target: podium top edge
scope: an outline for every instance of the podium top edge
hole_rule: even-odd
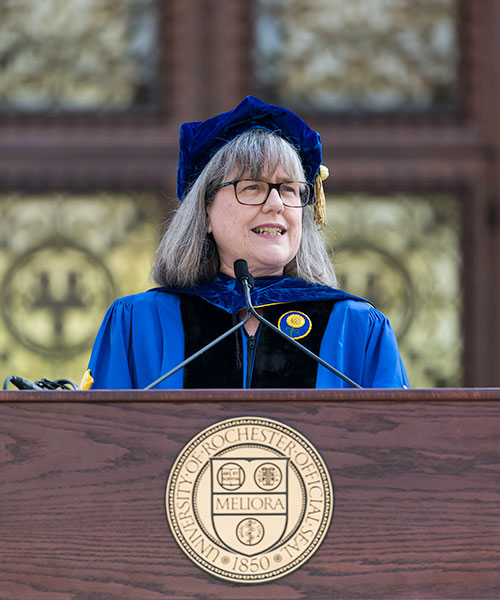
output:
[[[97,402],[101,403],[134,402],[162,403],[177,402],[297,402],[344,402],[365,401],[423,402],[428,401],[437,402],[460,401],[500,401],[500,388],[429,388],[425,389],[293,389],[203,389],[181,390],[106,390],[84,391],[76,390],[52,391],[10,390],[0,392],[0,402]]]

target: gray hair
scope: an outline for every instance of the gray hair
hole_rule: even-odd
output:
[[[298,152],[290,143],[278,135],[264,129],[250,129],[227,143],[212,157],[191,187],[173,217],[163,236],[156,252],[152,275],[159,285],[173,287],[191,287],[202,281],[214,279],[219,271],[220,262],[214,239],[207,231],[208,225],[207,209],[213,201],[220,185],[232,173],[236,179],[246,174],[252,178],[259,178],[264,170],[271,174],[281,166],[291,180],[304,181],[305,176]],[[301,241],[296,256],[284,268],[284,275],[337,288],[337,281],[333,265],[314,221],[313,208],[310,204],[303,209]]]

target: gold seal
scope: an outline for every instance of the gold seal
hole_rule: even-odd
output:
[[[224,420],[205,429],[189,442],[180,453],[171,469],[166,488],[166,510],[170,528],[179,546],[195,564],[217,577],[239,583],[259,583],[279,578],[300,567],[313,555],[325,537],[332,517],[334,501],[332,484],[325,463],[316,449],[304,436],[286,424],[266,418],[246,416]]]

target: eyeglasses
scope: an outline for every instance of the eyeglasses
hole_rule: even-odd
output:
[[[266,202],[272,189],[276,189],[282,201],[284,206],[292,208],[303,208],[312,202],[312,185],[306,182],[291,182],[271,183],[266,181],[247,179],[241,180],[234,180],[221,184],[218,189],[230,186],[234,186],[236,199],[240,204],[247,205],[261,205]]]

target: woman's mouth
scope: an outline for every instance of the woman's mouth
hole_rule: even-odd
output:
[[[260,226],[252,229],[252,231],[260,235],[279,236],[283,235],[286,231],[285,229],[277,226]]]

